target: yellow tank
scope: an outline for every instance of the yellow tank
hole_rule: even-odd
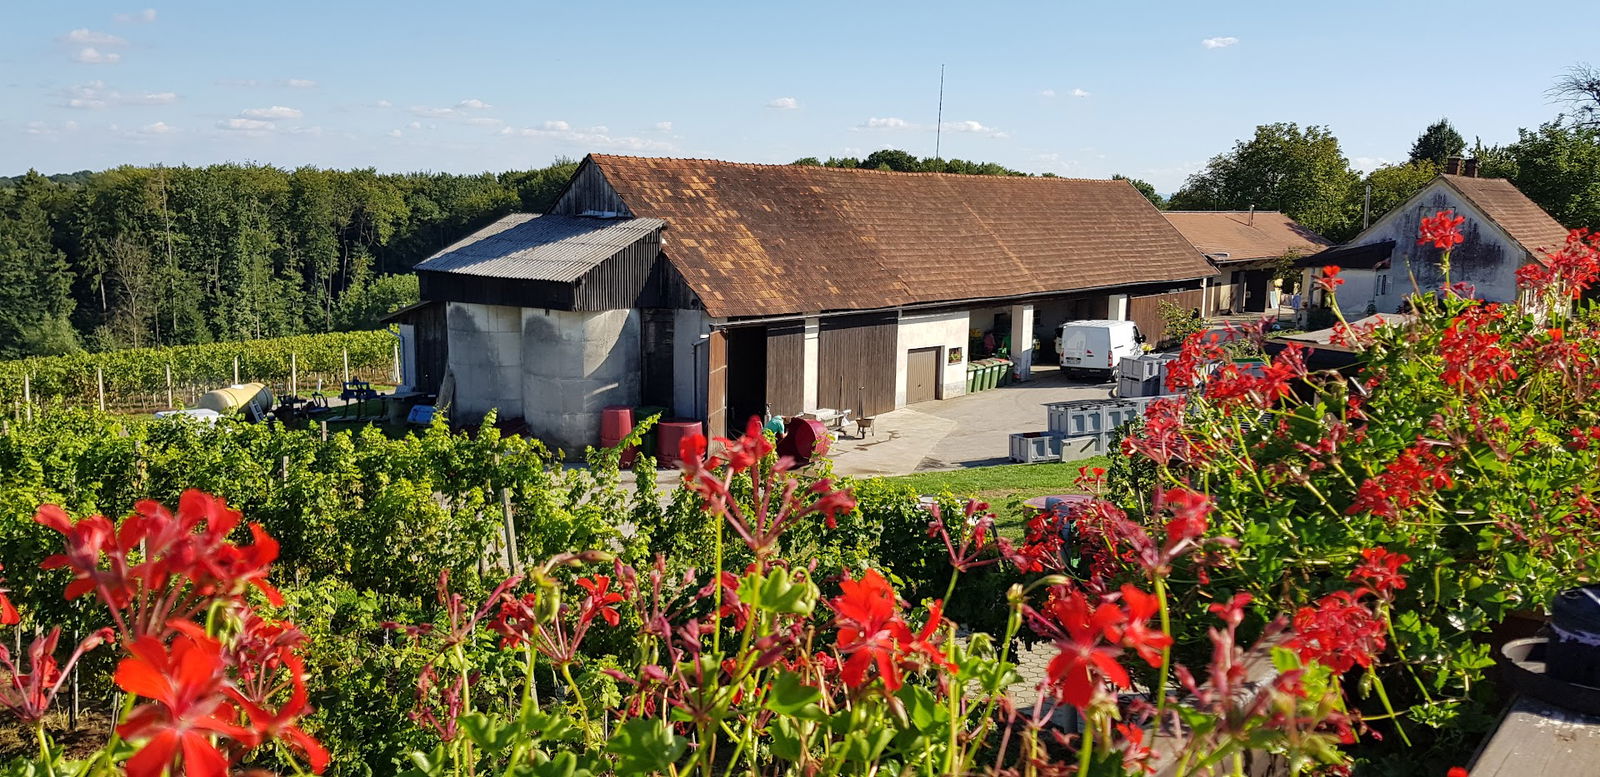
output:
[[[246,383],[210,391],[202,395],[197,403],[199,408],[212,410],[224,415],[242,414],[252,420],[260,420],[272,409],[273,397],[269,388],[261,383]]]

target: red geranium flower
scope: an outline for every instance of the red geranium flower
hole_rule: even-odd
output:
[[[1115,604],[1106,603],[1092,609],[1083,593],[1074,589],[1057,588],[1043,607],[1059,629],[1054,641],[1060,651],[1047,665],[1047,678],[1061,700],[1080,709],[1089,705],[1103,684],[1109,683],[1119,688],[1129,687],[1130,679],[1126,669],[1116,660],[1121,648],[1105,642],[1107,638],[1115,639],[1124,623],[1124,613]]]
[[[1392,553],[1383,548],[1367,548],[1360,552],[1363,562],[1352,571],[1348,578],[1352,581],[1363,581],[1369,583],[1373,592],[1380,596],[1386,596],[1397,590],[1404,589],[1406,585],[1405,577],[1398,572],[1399,567],[1410,561],[1410,557],[1404,554]]]
[[[1344,279],[1337,277],[1341,271],[1342,268],[1336,265],[1327,265],[1323,267],[1322,275],[1314,280],[1315,285],[1329,293],[1333,293],[1336,288],[1345,283]]]
[[[1109,631],[1112,639],[1133,650],[1152,667],[1160,667],[1162,650],[1173,643],[1172,637],[1158,629],[1149,628],[1149,620],[1159,613],[1159,601],[1155,596],[1144,592],[1131,584],[1124,584],[1121,588],[1123,601],[1127,608],[1126,620]]]
[[[213,735],[229,738],[250,747],[258,741],[256,733],[232,723],[237,716],[224,695],[225,676],[221,645],[215,640],[187,629],[175,637],[170,648],[152,636],[141,636],[127,648],[132,655],[120,662],[113,679],[122,690],[153,701],[135,708],[125,723],[118,727],[118,735],[130,740],[148,740],[126,764],[128,777],[158,777],[168,770],[196,777],[227,777],[228,760],[212,741]],[[182,772],[174,765],[181,754]]]
[[[619,593],[609,591],[611,577],[604,575],[595,575],[590,577],[577,579],[577,584],[588,592],[580,611],[580,623],[588,623],[597,615],[601,616],[609,626],[616,627],[620,621],[620,616],[617,610],[610,605],[622,601],[624,597]]]
[[[841,653],[848,656],[841,670],[841,678],[849,689],[858,689],[870,681],[866,671],[875,666],[887,692],[895,692],[903,684],[901,673],[905,667],[915,668],[924,662],[955,669],[932,640],[942,622],[942,602],[935,602],[922,629],[914,633],[901,616],[894,592],[886,580],[877,571],[868,569],[859,580],[844,579],[841,583],[841,595],[831,600],[830,604],[837,614],[838,633],[835,645]]]
[[[1317,660],[1340,674],[1355,666],[1368,667],[1385,645],[1385,625],[1369,608],[1360,603],[1353,592],[1337,591],[1321,598],[1314,607],[1303,607],[1298,610],[1293,621],[1293,635],[1285,645],[1296,650],[1303,661]]]
[[[1453,210],[1440,210],[1434,216],[1421,219],[1417,245],[1433,244],[1437,249],[1448,250],[1465,241],[1457,229],[1466,220],[1460,216],[1455,216]]]

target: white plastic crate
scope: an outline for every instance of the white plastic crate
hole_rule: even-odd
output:
[[[1068,462],[1080,460],[1106,454],[1109,435],[1101,434],[1090,435],[1061,438],[1059,444],[1059,461]]]
[[[1098,434],[1106,431],[1103,408],[1106,403],[1098,401],[1053,402],[1047,405],[1047,428],[1053,433],[1066,436],[1075,436],[1089,434]]]
[[[1015,433],[1010,435],[1010,459],[1020,463],[1035,463],[1061,460],[1061,437],[1044,431],[1037,432]]]

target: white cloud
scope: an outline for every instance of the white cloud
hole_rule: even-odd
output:
[[[156,135],[169,134],[177,131],[176,128],[163,122],[159,121],[146,125],[139,130],[142,134]]]
[[[233,118],[217,122],[216,126],[220,129],[231,131],[248,132],[268,132],[274,130],[275,126],[274,122],[245,118]]]
[[[990,133],[998,132],[995,128],[983,125],[979,122],[967,120],[969,121],[957,121],[944,123],[944,129],[955,132]]]
[[[466,124],[474,126],[491,127],[500,127],[505,123],[502,119],[490,117],[470,117],[465,120]]]
[[[101,109],[114,105],[168,105],[176,102],[179,96],[172,92],[153,92],[130,94],[124,94],[109,88],[104,81],[96,80],[73,86],[63,89],[61,94],[67,98],[66,107],[78,109]]]
[[[446,118],[454,115],[458,112],[452,108],[440,108],[424,106],[413,106],[409,109],[412,114],[427,118]]]
[[[1351,159],[1352,166],[1357,170],[1364,173],[1368,173],[1377,168],[1387,165],[1392,164],[1392,160],[1381,157],[1359,156]]]
[[[218,86],[251,88],[259,86],[260,82],[254,79],[219,79],[214,82]]]
[[[124,46],[128,44],[127,40],[117,36],[106,33],[93,31],[86,28],[78,28],[72,30],[61,38],[62,42],[75,45],[98,46]]]
[[[1226,36],[1221,37],[1213,37],[1202,40],[1201,43],[1206,49],[1214,49],[1225,48],[1237,44],[1239,41],[1238,37]]]
[[[1079,98],[1089,97],[1091,93],[1081,88],[1074,88],[1071,93],[1072,97]]]
[[[74,54],[73,59],[78,62],[88,64],[115,64],[121,60],[121,55],[113,52],[102,52],[92,47],[85,47]]]
[[[605,127],[595,127],[585,130],[573,130],[567,121],[545,121],[540,127],[517,128],[505,127],[499,133],[505,136],[553,140],[565,144],[590,149],[635,151],[671,151],[676,147],[670,142],[631,136],[614,136],[604,131]]]
[[[1052,98],[1056,96],[1056,92],[1052,89],[1047,88],[1039,91],[1039,96],[1047,98]]]
[[[310,79],[290,78],[282,81],[282,85],[292,88],[305,89],[316,88],[319,82]]]
[[[797,99],[793,97],[781,97],[769,101],[765,106],[771,109],[782,110],[791,110],[798,109],[799,105]]]
[[[76,131],[79,127],[78,123],[69,120],[58,126],[54,126],[46,122],[40,121],[29,121],[24,126],[25,133],[30,135],[45,136],[57,135],[66,132]]]
[[[862,124],[855,126],[855,131],[886,131],[890,132],[903,131],[930,132],[935,130],[935,125],[910,122],[897,117],[872,117]],[[994,127],[972,120],[943,122],[942,128],[948,132],[981,134],[991,138],[1001,139],[1008,138],[1009,134]]]
[[[275,105],[267,108],[248,109],[241,111],[241,116],[250,119],[274,120],[287,119],[297,119],[303,117],[303,112],[294,108]]]
[[[397,128],[391,130],[387,135],[394,138],[399,138],[403,137],[403,131]]]
[[[141,11],[133,13],[120,13],[114,15],[115,21],[125,24],[146,24],[155,22],[158,14],[154,8],[148,8]]]
[[[469,98],[459,102],[456,107],[465,110],[487,110],[493,108],[493,106],[481,100],[474,98]]]
[[[671,132],[673,129],[673,122],[669,121],[662,121],[654,124],[654,130],[662,132]]]
[[[414,130],[419,130],[423,128],[422,122],[413,120],[407,124],[407,128]]]
[[[161,92],[136,95],[122,96],[121,101],[127,104],[146,105],[162,105],[171,104],[177,101],[178,97],[174,92]]]
[[[394,105],[392,102],[386,99],[380,99],[375,103],[376,107],[385,109],[390,108]]]

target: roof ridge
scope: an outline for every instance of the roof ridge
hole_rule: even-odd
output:
[[[875,168],[848,168],[823,165],[797,165],[793,163],[771,163],[743,162],[693,157],[656,157],[591,153],[589,157],[599,159],[711,163],[733,167],[773,168],[778,167],[789,167],[846,173],[869,173],[906,176],[977,178],[1003,180],[1027,180],[1096,183],[1121,183],[1120,179],[1102,178],[1081,178],[1027,173],[1022,175],[1000,175],[969,173],[883,170]]]

